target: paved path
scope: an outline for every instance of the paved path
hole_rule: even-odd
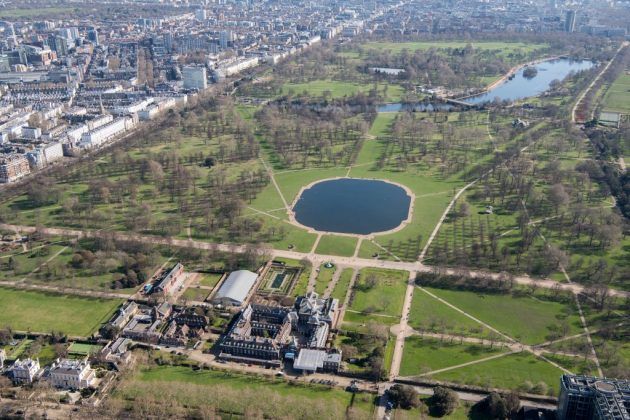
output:
[[[306,259],[312,262],[314,268],[326,262],[358,269],[362,268],[371,267],[427,273],[434,272],[436,267],[426,265],[417,261],[411,262],[382,260],[352,257],[341,257],[332,255],[312,254],[294,251],[272,249],[267,246],[262,245],[258,248],[260,253],[264,253],[274,258],[287,258],[299,260]],[[118,232],[111,232],[105,233],[93,230],[80,230],[64,228],[41,228],[40,232],[46,235],[65,235],[76,238],[111,236],[118,240],[135,241],[157,245],[163,245],[181,247],[188,247],[205,250],[214,250],[241,253],[251,250],[251,245],[221,244],[192,240],[186,240],[149,235]],[[525,286],[535,285],[540,288],[557,288],[575,293],[581,293],[586,287],[575,283],[568,284],[549,279],[540,279],[527,276],[512,276],[514,283]],[[502,274],[475,270],[467,270],[466,273],[471,279],[485,276],[497,279]],[[0,228],[10,229],[14,228],[21,232],[30,233],[36,231],[37,227],[4,224],[0,224]],[[623,298],[630,297],[630,292],[616,289],[610,289],[610,295]],[[440,271],[445,274],[459,274],[462,270],[444,268]]]
[[[0,286],[2,286],[24,290],[30,290],[48,292],[52,292],[97,298],[120,299],[130,299],[131,295],[122,293],[108,292],[85,289],[79,289],[66,287],[37,284],[24,283],[8,281],[0,281]]]
[[[400,365],[402,360],[405,337],[408,326],[408,322],[415,285],[416,272],[411,271],[409,275],[402,312],[401,320],[398,329],[390,371],[390,381],[399,375]]]

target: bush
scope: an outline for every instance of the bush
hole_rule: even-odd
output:
[[[432,414],[441,417],[453,413],[459,404],[459,398],[456,392],[448,388],[439,386],[434,389],[434,394],[430,400]]]
[[[417,392],[413,387],[406,385],[397,384],[388,389],[387,395],[390,400],[395,408],[399,407],[405,409],[409,409],[419,407],[421,403],[419,396]]]

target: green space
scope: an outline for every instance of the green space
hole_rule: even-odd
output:
[[[349,291],[349,286],[353,275],[355,270],[348,268],[344,268],[341,273],[339,279],[332,292],[331,297],[339,300],[342,305],[346,296]]]
[[[49,17],[59,15],[66,15],[70,12],[73,12],[79,9],[67,7],[37,7],[35,8],[26,8],[6,9],[0,10],[0,18],[30,18],[38,16],[45,17]]]
[[[70,354],[87,356],[88,355],[92,355],[98,353],[104,346],[94,344],[74,342],[68,347],[68,351]]]
[[[576,334],[582,331],[581,325],[577,311],[572,303],[563,303],[547,300],[543,300],[534,296],[517,297],[503,294],[489,294],[466,291],[458,291],[442,289],[425,288],[430,292],[518,341],[531,345],[546,342],[551,333],[561,328],[566,329],[567,335]]]
[[[221,278],[222,278],[223,274],[215,273],[200,273],[198,274],[199,284],[202,286],[214,288]]]
[[[409,274],[405,271],[389,270],[373,268],[365,268],[360,271],[351,293],[350,304],[344,315],[344,327],[351,329],[359,329],[369,321],[389,325],[398,323],[400,318]]]
[[[242,414],[259,413],[267,417],[277,417],[313,419],[330,418],[343,418],[348,408],[360,418],[370,418],[373,414],[373,397],[369,394],[358,394],[354,399],[352,394],[335,388],[276,380],[257,376],[209,370],[194,371],[187,367],[168,366],[143,369],[132,379],[128,380],[116,391],[118,395],[126,399],[143,399],[153,395],[156,402],[192,407],[205,405],[211,402],[220,413],[238,413]]]
[[[356,247],[357,241],[356,237],[333,235],[323,235],[321,238],[316,250],[316,253],[326,255],[346,256],[345,257],[353,256]]]
[[[413,51],[418,50],[428,50],[432,48],[439,49],[461,49],[470,44],[475,50],[491,50],[498,51],[506,55],[520,51],[526,53],[544,50],[549,46],[544,44],[517,42],[503,42],[481,41],[421,41],[417,42],[371,42],[364,45],[363,48],[368,49],[372,49],[384,51],[388,51],[392,53],[399,53],[405,50]]]
[[[462,364],[507,352],[508,350],[503,349],[498,346],[484,346],[473,344],[461,343],[457,340],[451,340],[447,338],[443,340],[439,340],[431,338],[423,338],[419,336],[411,336],[406,339],[403,356],[400,369],[400,376],[412,376],[424,374],[429,372]]]
[[[630,73],[626,72],[622,72],[618,78],[611,84],[603,100],[603,106],[605,111],[609,111],[618,112],[624,114],[630,114]]]
[[[0,325],[9,326],[17,331],[28,331],[48,333],[52,331],[60,332],[73,336],[88,336],[95,332],[101,325],[109,319],[120,304],[122,300],[112,299],[99,299],[68,296],[57,294],[1,288],[0,293]]]
[[[441,302],[420,289],[416,289],[413,296],[409,318],[409,325],[416,330],[420,332],[443,333],[462,336],[484,337],[488,335],[489,331],[477,322]]]
[[[200,288],[196,287],[188,287],[181,296],[181,299],[184,299],[188,301],[200,302],[204,302],[211,292],[207,289]]]
[[[376,87],[377,91],[382,92],[386,102],[395,102],[400,101],[403,90],[401,86],[388,84],[364,84],[333,80],[315,80],[303,83],[287,83],[283,85],[282,94],[286,95],[290,94],[297,95],[305,94],[312,97],[319,96],[326,96],[330,98],[340,98],[355,95],[358,93],[367,93]]]
[[[315,288],[315,292],[322,296],[330,283],[331,282],[335,272],[338,269],[335,267],[329,268],[325,267],[325,264],[322,264],[319,268],[318,273],[316,279]]]
[[[529,352],[513,354],[440,373],[432,376],[435,380],[447,381],[486,387],[519,390],[541,394],[548,394],[558,395],[560,376],[565,372],[544,361],[537,358]]]

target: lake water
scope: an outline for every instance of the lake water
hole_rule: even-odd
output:
[[[492,101],[497,97],[502,100],[509,100],[513,101],[536,96],[548,90],[552,81],[557,80],[561,81],[567,77],[571,72],[577,72],[590,69],[596,64],[592,61],[588,60],[574,60],[563,58],[538,63],[534,66],[538,72],[536,76],[530,79],[523,77],[524,68],[520,69],[512,80],[507,80],[486,93],[468,98],[462,100],[472,104],[480,104],[486,102]]]
[[[411,202],[411,198],[403,188],[387,182],[375,180],[345,178],[320,182],[303,191],[301,196],[293,208],[296,220],[301,224],[319,231],[359,234],[365,235],[394,229],[407,219]]]

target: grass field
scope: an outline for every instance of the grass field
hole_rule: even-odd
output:
[[[489,331],[473,320],[425,293],[421,289],[416,289],[413,296],[409,319],[409,325],[413,328],[419,331],[426,331],[436,333],[447,333],[456,335],[482,337],[487,335]]]
[[[223,275],[224,274],[214,273],[199,273],[199,284],[203,286],[210,287],[214,287],[219,281]]]
[[[427,50],[433,48],[437,49],[458,48],[465,48],[469,42],[463,41],[428,41],[426,42],[371,42],[364,45],[365,49],[387,50],[392,53],[399,53],[406,49],[410,51],[421,50]],[[497,50],[505,54],[513,53],[517,51],[521,51],[527,53],[548,48],[547,44],[535,44],[516,42],[487,42],[481,41],[479,42],[471,42],[472,46],[477,50]]]
[[[515,297],[508,295],[495,295],[470,292],[426,288],[432,293],[495,328],[501,332],[526,344],[539,344],[546,341],[552,327],[564,321],[568,324],[569,334],[575,334],[581,332],[581,325],[577,312],[572,305],[555,302],[541,300],[535,297]]]
[[[351,303],[344,316],[344,326],[350,329],[359,327],[371,320],[383,324],[391,325],[398,323],[400,319],[408,275],[407,271],[400,271],[371,268],[366,268],[361,270],[352,291]]]
[[[374,84],[363,84],[331,80],[316,80],[304,83],[288,83],[283,86],[282,93],[286,95],[291,92],[297,95],[303,94],[305,91],[310,96],[323,96],[325,92],[329,93],[331,98],[341,98],[345,96],[349,96],[354,95],[360,92],[366,93],[374,88]],[[379,84],[377,88],[379,92],[385,92],[384,95],[387,102],[395,102],[400,101],[403,90],[401,86],[388,84]]]
[[[335,272],[337,268],[335,267],[331,268],[327,268],[323,265],[319,267],[319,272],[316,279],[315,288],[315,292],[322,296],[332,279]]]
[[[211,403],[222,412],[244,413],[248,410],[261,413],[266,417],[318,419],[323,418],[343,418],[346,411],[352,404],[352,410],[361,418],[370,418],[374,408],[372,395],[360,394],[353,401],[352,394],[338,389],[331,389],[323,386],[293,385],[281,380],[272,380],[254,376],[216,371],[194,371],[186,367],[157,367],[140,371],[134,380],[129,381],[122,386],[118,393],[125,398],[137,398],[147,393],[154,396],[166,397],[162,401],[173,401],[191,406],[197,406]]]
[[[321,238],[315,253],[326,255],[349,256],[353,256],[357,242],[357,238],[345,236],[327,235],[323,235]]]
[[[428,338],[424,339],[418,336],[413,336],[406,339],[403,356],[400,369],[400,376],[413,376],[481,359],[505,352],[507,351],[496,347],[492,348],[485,346],[466,344],[451,343],[446,340],[442,342],[438,340]]]
[[[105,300],[66,296],[62,295],[2,288],[0,292],[0,325],[9,326],[18,331],[48,332],[53,331],[59,331],[72,336],[89,336],[99,328],[101,324],[108,320],[120,304],[120,300],[113,299]]]
[[[626,73],[622,73],[613,83],[610,87],[604,99],[604,110],[609,111],[613,111],[627,114],[630,113],[630,74]]]
[[[73,8],[67,7],[38,7],[36,8],[24,8],[10,9],[0,10],[0,18],[28,18],[38,16],[43,16],[50,17],[53,15],[60,15],[77,10]]]
[[[95,354],[100,351],[103,347],[99,345],[90,344],[84,343],[73,342],[68,348],[68,352],[71,354],[82,355],[88,355]]]
[[[481,386],[494,387],[506,389],[522,389],[527,382],[535,385],[541,382],[545,383],[548,389],[557,394],[559,387],[560,376],[563,372],[550,364],[537,358],[530,353],[518,353],[441,373],[432,376],[434,379]]]
[[[349,286],[353,275],[354,270],[349,268],[345,268],[341,273],[340,277],[331,294],[331,297],[334,298],[339,299],[341,305],[344,300],[348,291]]]

